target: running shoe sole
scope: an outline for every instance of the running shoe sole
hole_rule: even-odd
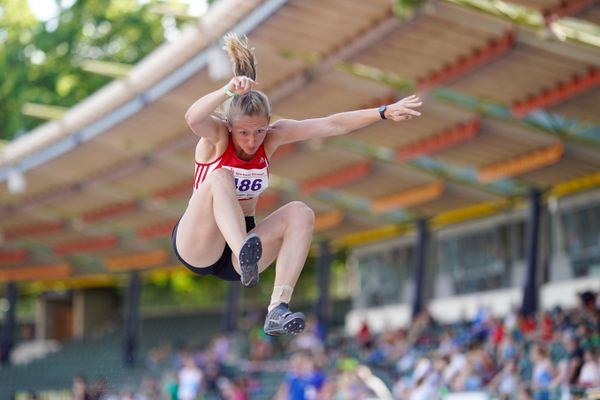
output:
[[[252,287],[256,286],[259,280],[258,263],[262,255],[262,244],[260,238],[254,234],[250,234],[246,240],[240,251],[239,258],[241,273],[241,283],[247,287]]]
[[[305,318],[303,313],[298,312],[294,313],[291,313],[285,320],[282,327],[277,329],[265,329],[265,333],[270,336],[280,336],[288,334],[296,335],[300,333],[304,330],[305,326]]]

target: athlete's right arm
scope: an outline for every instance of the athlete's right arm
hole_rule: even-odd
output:
[[[220,105],[227,99],[227,95],[222,88],[203,96],[197,100],[190,106],[185,115],[185,120],[192,131],[198,136],[206,139],[215,145],[218,140],[223,123],[218,118],[212,115],[216,108]]]
[[[229,96],[223,87],[202,97],[192,104],[185,114],[186,121],[191,130],[198,136],[206,139],[215,145],[219,140],[223,125],[222,121],[212,115],[216,108],[224,102]],[[234,76],[228,83],[226,87],[230,95],[242,95],[250,90],[258,84],[251,79],[245,76]]]

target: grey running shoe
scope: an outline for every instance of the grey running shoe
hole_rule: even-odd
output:
[[[305,318],[303,313],[299,312],[291,312],[286,303],[280,304],[269,312],[266,317],[264,326],[264,330],[267,335],[274,336],[281,336],[287,334],[297,334],[303,331],[305,326]]]
[[[241,277],[240,279],[242,284],[247,287],[255,287],[259,280],[258,263],[262,255],[262,244],[260,238],[255,234],[250,234],[247,238],[240,251],[239,256],[239,260],[241,273]]]

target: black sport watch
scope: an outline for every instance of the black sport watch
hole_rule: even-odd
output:
[[[380,115],[383,120],[387,119],[384,114],[387,108],[387,106],[385,105],[381,105],[378,109]]]

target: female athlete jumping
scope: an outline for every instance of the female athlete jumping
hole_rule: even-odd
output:
[[[234,66],[234,76],[226,86],[205,95],[193,103],[184,116],[192,131],[200,138],[195,151],[196,167],[194,181],[194,190],[186,210],[173,230],[172,239],[175,254],[186,267],[199,275],[214,275],[225,280],[240,281],[244,286],[251,287],[258,283],[260,273],[276,259],[276,276],[264,327],[265,332],[270,335],[296,334],[303,330],[305,323],[303,313],[289,311],[288,306],[294,288],[306,259],[312,236],[314,213],[306,204],[296,201],[286,204],[257,224],[254,217],[258,197],[268,186],[268,174],[269,160],[280,146],[297,141],[345,134],[384,119],[403,121],[421,115],[414,109],[422,104],[415,94],[387,106],[340,113],[325,117],[298,121],[283,118],[270,125],[271,112],[269,102],[265,94],[256,90],[256,68],[253,50],[248,47],[247,39],[229,33],[224,39],[225,47]]]

